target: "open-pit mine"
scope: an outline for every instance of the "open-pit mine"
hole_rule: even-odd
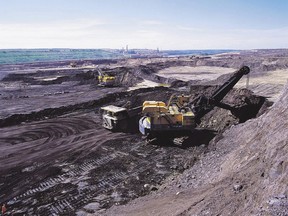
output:
[[[253,50],[207,56],[182,56],[184,57],[78,61],[74,66],[68,61],[0,65],[1,78],[0,85],[0,204],[6,204],[7,215],[258,215],[287,215],[288,210],[287,167],[287,137],[288,130],[287,95],[288,63],[288,50]],[[189,134],[150,141],[146,140],[139,131],[138,121],[142,116],[141,112],[136,116],[136,120],[129,122],[129,131],[112,131],[103,127],[102,107],[113,105],[119,107],[139,107],[146,101],[163,101],[167,104],[172,95],[190,95],[191,100],[203,95],[210,96],[230,78],[232,74],[246,64],[250,69],[249,78],[246,74],[224,98],[221,102],[240,107],[238,115],[234,115],[229,110],[217,107],[210,110],[201,119],[201,123]]]

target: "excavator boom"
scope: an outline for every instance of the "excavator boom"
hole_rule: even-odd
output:
[[[236,84],[242,77],[243,75],[247,75],[250,71],[249,67],[247,66],[243,66],[240,70],[236,71],[226,82],[215,91],[211,97],[214,101],[216,101],[220,102],[228,93]]]
[[[221,102],[221,101],[237,83],[243,76],[249,74],[250,70],[248,66],[243,66],[243,67],[234,73],[225,83],[215,90],[215,92],[209,97],[204,96],[206,95],[202,95],[191,102],[190,105],[191,106],[194,113],[195,114],[196,122],[199,123],[201,118],[209,112],[216,106],[226,109],[230,110],[234,108],[230,106]]]

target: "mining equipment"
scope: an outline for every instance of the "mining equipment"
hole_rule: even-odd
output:
[[[105,72],[103,72],[99,69],[97,69],[98,75],[99,86],[108,87],[115,86],[116,77],[113,75],[111,75]]]
[[[141,115],[142,107],[143,106],[135,107],[131,109],[127,107],[120,107],[112,105],[111,105],[106,106],[101,108],[102,116],[103,124],[102,122],[103,127],[109,130],[114,131],[130,132],[129,126],[134,125],[136,125],[139,119],[136,118]]]
[[[71,62],[69,65],[70,67],[75,68],[77,67],[77,63],[75,62]]]
[[[212,110],[215,106],[230,110],[233,113],[237,113],[237,108],[221,102],[221,101],[242,77],[250,72],[250,67],[244,66],[233,74],[224,84],[217,88],[211,96],[202,95],[190,101],[191,95],[177,95],[173,94],[167,104],[161,101],[145,101],[143,104],[142,113],[143,117],[139,121],[139,129],[141,133],[149,139],[171,136],[174,137],[190,133],[195,129],[200,122],[202,117]]]

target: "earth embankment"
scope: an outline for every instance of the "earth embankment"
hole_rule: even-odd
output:
[[[177,179],[167,183],[163,190],[153,195],[136,200],[125,206],[116,208],[114,207],[107,212],[107,215],[111,215],[117,211],[118,215],[232,215],[287,215],[288,209],[288,196],[287,185],[288,177],[286,157],[288,153],[287,132],[288,123],[287,119],[288,111],[287,104],[288,100],[288,85],[286,85],[281,96],[268,112],[257,118],[238,125],[231,128],[223,133],[220,138],[216,136],[210,143],[210,151],[198,161],[194,165],[191,169],[187,170]]]

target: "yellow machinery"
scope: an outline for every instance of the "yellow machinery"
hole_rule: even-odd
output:
[[[244,66],[234,73],[223,85],[219,86],[211,96],[201,95],[190,102],[190,96],[180,95],[181,96],[172,95],[167,105],[161,101],[145,101],[143,104],[142,114],[144,115],[139,121],[139,131],[148,138],[175,136],[182,135],[195,129],[196,125],[200,123],[201,118],[209,112],[216,106],[229,110],[233,113],[237,113],[237,108],[221,102],[221,101],[241,78],[244,75],[249,74],[250,70],[248,66]]]
[[[221,101],[243,76],[249,74],[250,70],[248,66],[244,66],[237,71],[222,85],[217,88],[212,95],[201,95],[191,101],[191,95],[177,95],[173,94],[167,104],[161,101],[145,101],[141,107],[137,107],[130,109],[122,107],[117,107],[112,105],[100,108],[103,112],[102,116],[103,120],[103,126],[110,130],[121,130],[129,128],[135,128],[133,121],[137,118],[140,132],[148,138],[171,137],[186,135],[195,129],[197,125],[201,122],[201,118],[209,112],[216,106],[222,108],[230,110],[232,113],[237,114],[238,108],[222,102]],[[138,122],[138,118],[141,114],[141,108],[142,110],[142,116]],[[107,83],[109,79],[105,79]]]
[[[170,132],[175,132],[180,131],[178,132],[190,131],[191,129],[196,127],[195,116],[190,107],[187,106],[189,102],[190,96],[185,95],[175,96],[177,95],[172,95],[167,105],[161,101],[145,101],[143,104],[142,114],[143,112],[144,117],[140,119],[139,124],[139,129],[142,134],[146,135],[150,135],[151,131],[153,131],[155,137],[159,133],[167,132],[167,134]]]
[[[68,65],[73,68],[77,67],[77,63],[76,62],[72,62]]]
[[[113,86],[115,85],[116,77],[112,75],[110,75],[106,73],[100,72],[102,71],[98,69],[98,71],[97,69],[99,75],[98,76],[99,85],[102,86],[108,87],[109,86]]]
[[[133,125],[133,121],[137,122],[140,118],[136,118],[140,115],[142,108],[142,106],[136,107],[129,109],[125,107],[119,107],[112,105],[107,105],[109,106],[101,107],[103,124],[102,122],[103,127],[109,130],[114,131],[128,131],[130,126],[135,125],[135,122]]]
[[[114,86],[115,84],[115,78],[116,80],[115,76],[107,75],[108,74],[103,74],[98,76],[99,85],[102,86]]]

